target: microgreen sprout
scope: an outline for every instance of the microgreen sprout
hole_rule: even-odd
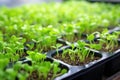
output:
[[[55,46],[51,46],[56,49],[58,55],[58,49],[63,45],[61,44],[56,44]]]

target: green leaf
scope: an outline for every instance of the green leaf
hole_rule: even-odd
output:
[[[91,34],[87,36],[87,40],[91,41],[95,39],[93,38],[95,38],[93,34]]]
[[[61,74],[63,74],[67,72],[67,70],[66,69],[62,69]]]

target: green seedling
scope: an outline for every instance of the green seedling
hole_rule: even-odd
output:
[[[61,32],[63,36],[62,36],[64,40],[68,41],[73,42],[75,38],[75,32],[74,34],[75,29],[73,24],[63,24],[60,28]]]
[[[102,33],[96,32],[99,34],[100,38],[100,40],[99,38],[96,42],[93,40],[93,36],[90,40],[90,37],[86,38],[90,41],[90,43],[86,45],[91,48],[97,50],[101,50],[104,46],[104,49],[108,51],[109,52],[113,51],[114,49],[114,47],[118,47],[118,41],[119,33],[113,32],[115,33],[109,34],[107,29],[105,29]],[[90,36],[94,34],[93,32]]]
[[[68,50],[63,49],[62,58],[64,59],[66,55],[67,51]]]
[[[15,80],[15,79],[17,75],[17,71],[13,70],[15,69],[9,68],[11,69],[8,69],[4,72],[6,72],[6,75],[8,75],[6,79],[11,80]]]
[[[3,41],[0,41],[0,52],[4,52],[3,51],[4,46]]]
[[[46,59],[46,54],[44,54],[32,51],[28,51],[27,53],[29,56],[27,58],[32,60],[34,62],[35,61],[36,62],[40,62],[44,61],[45,57]]]
[[[88,39],[91,45],[92,42],[92,40],[93,42],[95,38],[94,34],[89,34],[91,35],[87,36],[87,41]]]
[[[28,44],[26,45],[31,51],[34,47],[34,44]]]
[[[108,31],[106,30],[102,32],[100,42],[103,46],[105,43],[105,49],[109,51],[107,52],[110,52],[114,50],[114,47],[118,47],[118,40],[119,34],[114,33],[112,34],[108,34]],[[103,42],[104,42],[104,43],[103,44]]]
[[[95,37],[96,35],[96,37],[100,37],[100,33],[99,32],[95,32],[87,36],[87,41],[88,39],[89,43],[86,43],[86,46],[92,49],[94,49],[98,50],[102,49],[102,45],[100,44],[98,44],[94,41]]]
[[[9,59],[5,58],[1,58],[0,61],[1,67],[0,65],[0,70],[4,70],[4,68],[8,65],[9,61]]]
[[[77,42],[78,46],[77,44],[78,48],[78,52],[79,52],[78,56],[80,57],[80,61],[83,62],[89,55],[90,51],[84,48],[86,47],[84,46],[88,45],[83,41],[79,41]]]
[[[58,49],[63,45],[61,44],[56,44],[55,46],[51,46],[56,49],[58,55]]]
[[[35,71],[39,71],[39,76],[41,77],[37,80],[39,80],[44,77],[44,78],[48,77],[49,72],[47,71],[51,70],[54,74],[53,77],[54,78],[56,74],[57,76],[68,71],[66,69],[58,69],[59,67],[51,65],[51,61],[50,63],[44,63],[44,59],[47,57],[38,53],[45,52],[52,50],[53,49],[52,45],[56,47],[56,40],[63,35],[65,35],[65,39],[71,42],[72,42],[76,39],[74,33],[76,30],[77,32],[77,39],[81,39],[81,35],[83,34],[87,34],[88,35],[88,39],[90,42],[90,44],[84,44],[84,42],[78,42],[78,46],[75,50],[73,44],[69,45],[73,48],[72,49],[63,51],[62,58],[65,58],[68,54],[73,56],[70,56],[70,59],[75,60],[75,56],[78,56],[81,62],[84,61],[85,58],[89,57],[94,58],[94,52],[93,54],[89,54],[90,51],[85,49],[84,47],[86,46],[91,48],[94,49],[100,50],[104,48],[106,51],[110,52],[114,50],[114,48],[120,47],[117,41],[119,35],[119,39],[120,37],[119,31],[112,34],[108,34],[108,30],[103,29],[108,28],[108,26],[113,26],[110,28],[114,28],[114,26],[120,26],[119,24],[120,9],[119,5],[105,4],[97,3],[93,4],[82,1],[78,2],[80,1],[75,2],[75,0],[72,0],[67,2],[63,4],[59,3],[55,4],[51,4],[31,5],[24,6],[12,8],[2,7],[0,9],[0,65],[0,79],[9,80],[15,80],[17,76],[18,80],[28,80],[26,79],[34,80],[34,79],[30,77],[34,75],[30,75]],[[25,57],[23,49],[24,49],[24,43],[30,42],[33,41],[37,43],[37,45],[27,45],[31,50],[26,53],[28,53],[28,57],[27,58],[31,59],[33,65],[25,65],[18,63],[14,64],[12,68],[8,69],[6,69],[7,64],[13,62],[18,61],[20,57]],[[93,41],[93,33],[91,36],[91,33],[96,31],[100,31],[100,37],[101,39],[98,40],[98,44]],[[55,72],[60,70],[61,72],[62,73],[57,72]],[[100,30],[104,30],[102,33]],[[40,70],[39,67],[43,67]],[[56,71],[53,71],[53,69],[56,70]]]
[[[62,58],[65,58],[65,56],[69,55],[71,61],[75,61],[77,57],[78,57],[78,58],[80,62],[84,62],[86,58],[90,57],[93,61],[94,56],[94,52],[91,56],[90,51],[90,50],[85,48],[86,45],[89,45],[83,41],[77,41],[76,46],[76,48],[74,44],[68,44],[71,45],[72,49],[68,49],[64,50],[63,49]]]
[[[26,80],[29,76],[30,75],[26,72],[22,72],[18,74],[18,79],[21,80]]]

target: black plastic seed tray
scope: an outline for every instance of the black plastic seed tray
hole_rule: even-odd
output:
[[[57,54],[57,52],[58,51],[54,50],[47,52],[47,59],[45,60],[50,61],[56,61],[60,63],[60,67],[63,68],[67,69],[68,72],[64,74],[61,76],[56,77],[55,80],[102,80],[102,76],[104,75],[109,76],[113,75],[115,73],[120,70],[120,49],[117,50],[112,53],[105,52],[101,51],[97,51],[92,49],[90,49],[90,53],[94,53],[94,57],[95,56],[101,57],[98,60],[92,61],[86,64],[80,65],[71,65],[61,60],[53,58],[53,56]],[[62,47],[58,50],[59,54],[62,54],[63,50],[67,49],[71,49],[71,47],[69,46],[64,46]],[[22,61],[23,64],[27,63],[27,64],[31,65],[31,61],[26,59],[27,58],[22,58],[18,61]],[[111,29],[110,34],[114,32],[115,31],[119,31],[119,28],[116,28],[112,30]],[[11,66],[15,63],[10,63],[8,67],[13,67]],[[119,46],[120,44],[120,40],[118,40]],[[96,38],[95,40],[97,40]]]
[[[73,65],[71,65],[60,60],[53,58],[54,54],[55,56],[57,52],[55,51],[49,53],[46,55],[54,60],[59,62],[60,63],[65,65],[69,68],[68,73],[65,74],[56,78],[55,80],[102,80],[102,76],[104,71],[105,64],[107,61],[106,59],[105,61],[107,54],[102,54],[96,51],[92,50],[90,51],[95,53],[94,54],[95,56],[99,56],[100,58],[100,59],[93,61],[83,65],[77,65],[79,66]],[[62,55],[63,49],[59,49],[58,51],[60,55],[61,53]],[[66,46],[66,47],[63,48],[66,49],[72,48],[70,46]]]
[[[110,76],[114,74],[118,71],[120,70],[120,51],[119,49],[115,51],[112,53],[100,51],[98,51],[91,49],[91,51],[92,51],[96,54],[100,54],[102,56],[101,59],[97,60],[99,61],[93,62],[95,61],[88,63],[90,64],[81,65],[83,66],[78,66],[70,65],[62,61],[57,59],[58,62],[59,62],[69,67],[69,73],[68,73],[65,75],[61,76],[56,79],[60,80],[58,79],[69,80],[78,80],[76,79],[85,80],[102,80],[102,75]],[[56,53],[56,51],[53,51],[49,53],[46,55],[55,60],[56,60],[56,59],[53,58],[53,57]],[[110,35],[111,34],[115,31],[120,31],[120,28],[118,27],[115,28],[110,30],[109,31]],[[72,47],[68,46],[67,46],[65,47],[60,49],[59,52],[60,53],[62,53],[63,49],[67,49]],[[120,46],[120,41],[118,38],[118,42]],[[95,40],[97,40],[96,38]]]

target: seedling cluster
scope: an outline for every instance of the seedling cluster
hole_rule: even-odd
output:
[[[118,31],[115,32],[111,34],[108,33],[108,30],[104,30],[105,28],[108,29],[112,29],[115,27],[120,25],[120,9],[119,5],[108,4],[102,3],[91,3],[84,1],[67,1],[69,2],[57,3],[53,3],[37,5],[27,5],[18,7],[10,8],[4,7],[0,7],[0,79],[7,80],[17,80],[15,79],[24,80],[52,80],[58,76],[60,76],[68,72],[68,69],[65,68],[60,66],[61,64],[57,62],[54,62],[54,60],[47,60],[48,56],[46,56],[46,53],[52,50],[56,50],[56,56],[52,56],[58,59],[58,58],[64,61],[70,62],[71,65],[83,65],[92,61],[99,59],[99,58],[95,56],[93,52],[89,51],[91,50],[84,47],[89,47],[93,49],[102,50],[104,47],[105,51],[107,51],[111,52],[111,50],[115,50],[118,49],[119,45],[118,40],[116,39],[120,38],[120,32]],[[57,43],[58,38],[60,38],[66,41],[67,43],[71,48],[72,49],[67,49],[63,50],[63,53],[59,53],[59,49],[66,44]],[[23,64],[24,58],[31,61],[31,64]],[[93,34],[98,34],[100,38],[99,37],[98,42],[94,41],[94,37],[95,39],[97,37]],[[84,39],[85,41],[85,39],[89,41],[89,43],[85,43],[84,41],[79,41]],[[77,45],[74,45],[75,40]],[[64,59],[66,58],[67,60]]]
[[[75,44],[68,44],[71,46],[71,49],[64,49],[62,53],[60,53],[56,52],[58,53],[54,56],[53,57],[60,60],[64,61],[64,62],[69,64],[72,65],[78,65],[76,66],[81,65],[83,65],[95,60],[99,59],[101,57],[95,56],[94,57],[94,52],[90,52],[90,51],[91,50],[84,47],[88,44],[82,41],[78,41],[76,44],[78,46],[75,46]]]
[[[95,40],[97,41],[94,40],[95,38],[93,34],[88,35],[87,40],[89,40],[89,44],[88,45],[90,48],[102,51],[107,52],[113,52],[118,49],[120,48],[119,43],[119,38],[120,32],[118,31],[116,31],[111,34],[108,33],[110,32],[106,29],[104,30],[100,33],[101,32],[96,32],[98,36],[99,34],[99,39]]]

